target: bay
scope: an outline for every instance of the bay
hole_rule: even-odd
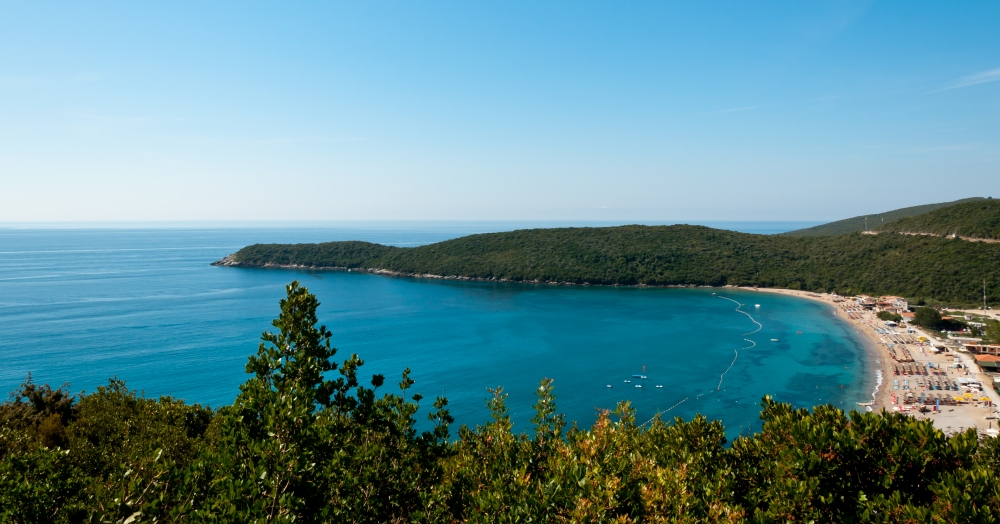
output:
[[[318,227],[153,227],[68,229],[0,228],[0,388],[13,391],[30,371],[36,383],[70,383],[72,391],[93,390],[114,375],[150,396],[168,395],[215,406],[231,403],[247,377],[243,366],[277,311],[286,284],[296,278],[321,299],[320,318],[330,329],[341,358],[357,352],[366,362],[361,375],[386,374],[386,388],[393,388],[401,371],[409,366],[426,413],[434,396],[445,395],[458,423],[477,424],[487,420],[487,387],[503,386],[517,429],[528,429],[538,380],[554,378],[559,410],[582,425],[591,424],[598,409],[613,409],[619,401],[631,401],[641,422],[659,412],[688,419],[696,413],[723,420],[731,434],[757,428],[758,401],[765,393],[802,407],[828,402],[846,409],[869,396],[872,371],[863,341],[825,305],[797,298],[733,290],[581,287],[416,280],[354,273],[237,269],[207,265],[247,244],[259,242],[308,242],[357,239],[396,245],[419,245],[473,233],[554,224],[481,222],[413,223],[331,223]],[[745,223],[731,229],[761,227]],[[770,233],[783,228],[770,222]]]

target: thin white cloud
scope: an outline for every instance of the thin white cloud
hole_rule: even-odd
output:
[[[955,81],[950,85],[938,91],[944,91],[972,86],[982,84],[1000,81],[1000,68],[988,70],[961,78]]]

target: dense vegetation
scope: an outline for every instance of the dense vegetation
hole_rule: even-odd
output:
[[[588,428],[568,427],[556,408],[552,381],[541,381],[531,434],[513,433],[501,389],[493,390],[486,403],[493,420],[476,428],[461,427],[453,437],[446,399],[438,398],[428,416],[434,429],[419,434],[415,428],[420,396],[410,393],[415,382],[404,372],[398,393],[381,393],[385,378],[373,375],[370,387],[362,384],[362,361],[355,355],[337,364],[327,328],[317,325],[316,298],[293,282],[274,325],[246,366],[250,375],[233,405],[214,410],[168,398],[146,399],[117,381],[82,397],[28,382],[0,407],[0,521],[7,522],[606,522],[995,522],[1000,519],[1000,446],[995,438],[979,441],[973,431],[947,437],[927,422],[896,414],[845,413],[829,405],[809,411],[763,399],[761,432],[726,443],[722,424],[700,417],[639,425],[626,402]]]
[[[866,227],[871,230],[894,222],[901,219],[927,213],[961,203],[979,201],[984,199],[976,197],[951,202],[939,203],[908,207],[886,212],[849,218],[812,227],[789,232],[782,234],[789,236],[834,236],[865,231]]]
[[[877,313],[877,317],[882,320],[886,321],[901,322],[903,318],[901,315],[887,311],[880,311]]]
[[[982,304],[982,281],[1000,282],[1000,244],[974,243],[928,236],[850,234],[833,237],[800,237],[753,235],[696,226],[625,226],[621,227],[543,229],[474,235],[415,248],[399,248],[361,242],[340,242],[288,245],[254,245],[242,249],[222,262],[246,267],[295,266],[318,268],[331,267],[389,271],[412,275],[424,274],[492,280],[583,283],[611,285],[729,285],[775,287],[847,294],[901,294],[917,304],[921,299],[955,305]]]
[[[934,234],[943,236],[950,235],[957,235],[962,237],[1000,240],[1000,200],[986,199],[953,205],[928,213],[899,220],[881,228],[880,231],[891,232]]]
[[[927,307],[919,307],[914,309],[915,313],[912,323],[925,328],[937,331],[956,331],[966,327],[965,323],[961,321],[953,319],[945,319],[939,311],[935,309]]]

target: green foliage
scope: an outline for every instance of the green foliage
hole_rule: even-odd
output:
[[[986,199],[981,199],[950,206],[927,213],[899,220],[879,229],[888,232],[932,234],[944,236],[953,235],[970,238],[989,239],[1000,240],[1000,200]]]
[[[914,310],[915,315],[913,323],[919,326],[937,330],[942,326],[942,316],[935,308],[919,307]]]
[[[958,331],[967,326],[963,321],[952,318],[945,319],[939,311],[933,308],[925,307],[919,307],[914,310],[915,316],[913,323],[920,326],[933,330],[942,331]]]
[[[0,464],[0,522],[25,523],[81,522],[88,513],[85,489],[89,480],[72,462],[68,450],[52,449],[37,447],[24,453],[9,454]]]
[[[31,435],[38,439],[47,447],[67,447],[68,438],[64,427],[75,417],[74,404],[76,397],[68,393],[68,384],[54,390],[48,384],[39,386],[34,384],[29,374],[19,390],[11,394],[10,402],[0,405],[0,425],[26,431]]]
[[[32,384],[30,378],[0,408],[0,508],[10,508],[3,522],[78,522],[103,519],[122,521],[139,514],[166,515],[176,512],[191,493],[185,489],[186,470],[205,448],[213,446],[210,429],[215,414],[205,407],[191,406],[170,398],[147,399],[127,389],[123,382],[113,379],[94,393],[77,397],[66,394],[66,386],[57,390]]]
[[[986,323],[985,329],[984,336],[991,341],[996,342],[1000,342],[1000,322],[993,320],[991,320]]]
[[[337,364],[328,329],[317,325],[317,298],[293,282],[274,326],[246,367],[250,376],[233,405],[215,411],[169,398],[145,399],[116,379],[92,394],[75,396],[27,381],[0,409],[0,522],[622,522],[996,522],[1000,516],[1000,440],[978,440],[972,431],[947,437],[927,421],[889,413],[846,413],[829,405],[806,410],[762,399],[762,432],[739,438],[728,449],[723,426],[702,416],[638,424],[628,402],[600,415],[591,428],[568,427],[557,409],[553,381],[545,378],[538,387],[532,433],[514,433],[502,387],[489,391],[490,422],[474,428],[462,426],[452,440],[446,399],[438,398],[428,416],[434,429],[418,434],[415,427],[420,398],[407,369],[399,382],[400,393],[376,395],[385,378],[373,375],[370,388],[359,383],[360,359],[355,355]],[[42,426],[58,419],[67,447],[61,447]]]
[[[902,320],[902,316],[898,314],[887,311],[881,311],[877,313],[877,317],[882,320],[886,321],[901,322]]]
[[[981,196],[949,202],[923,205],[904,208],[882,213],[854,217],[804,229],[783,233],[789,236],[834,236],[865,231],[866,225],[870,231],[908,217],[926,214],[944,208],[968,202],[976,202],[984,200]]]
[[[744,506],[755,508],[754,520],[762,522],[786,521],[849,522],[877,521],[908,506],[923,506],[933,499],[932,486],[950,473],[972,467],[978,444],[974,431],[947,438],[927,420],[919,420],[899,414],[846,413],[831,406],[819,406],[811,413],[765,399],[761,417],[764,422],[762,433],[734,442],[733,450],[737,464],[747,463],[751,465],[737,468],[737,473],[749,472],[737,484],[743,488],[736,495]]]
[[[389,271],[407,275],[433,274],[448,277],[529,282],[617,285],[682,285],[715,286],[729,285],[775,287],[852,295],[860,293],[932,298],[956,305],[982,303],[982,278],[1000,282],[1000,244],[968,242],[923,236],[854,234],[830,237],[801,237],[754,235],[694,226],[625,226],[621,227],[541,229],[474,235],[415,248],[401,248],[358,242],[249,246],[228,257],[232,264],[249,267],[295,266]]]
[[[407,370],[403,375],[399,395],[386,395],[376,400],[375,390],[384,383],[383,376],[372,377],[373,390],[359,385],[357,371],[364,364],[355,354],[338,365],[331,361],[337,351],[330,345],[330,331],[316,323],[317,299],[293,282],[281,304],[281,314],[273,323],[278,333],[264,332],[257,356],[251,356],[246,370],[254,375],[243,387],[233,406],[219,413],[223,421],[219,452],[212,458],[223,465],[213,483],[203,512],[225,515],[226,520],[245,522],[323,522],[356,519],[380,523],[431,510],[440,502],[431,491],[421,491],[441,475],[437,459],[447,453],[448,424],[452,421],[444,399],[439,399],[431,416],[436,430],[417,437],[414,427],[419,395],[412,395],[413,403],[405,399],[406,392],[414,383]],[[330,380],[329,373],[336,371],[340,376]]]

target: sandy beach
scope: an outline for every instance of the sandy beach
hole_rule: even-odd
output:
[[[881,372],[882,381],[873,400],[872,410],[900,411],[915,418],[928,418],[938,428],[948,434],[974,427],[983,436],[990,429],[998,429],[997,408],[1000,403],[1000,396],[992,388],[992,378],[980,372],[971,355],[954,349],[938,354],[930,350],[928,344],[919,344],[919,336],[931,341],[935,339],[914,326],[915,333],[896,332],[893,336],[895,344],[891,349],[884,333],[880,334],[876,329],[885,329],[884,323],[876,317],[874,312],[861,310],[850,297],[793,290],[769,288],[739,288],[748,291],[782,294],[817,301],[829,305],[839,318],[848,323],[867,340],[866,347],[874,369]],[[990,403],[974,401],[962,402],[955,405],[941,405],[940,410],[923,414],[918,410],[920,397],[929,392],[920,375],[895,375],[900,362],[912,362],[917,367],[936,370],[939,374],[931,379],[956,381],[960,378],[978,380],[985,387],[981,395],[991,399]],[[913,384],[909,390],[894,389],[894,380],[905,381]],[[937,395],[946,394],[959,396],[963,391],[933,391]],[[907,392],[912,396],[911,405],[904,403]],[[957,357],[964,367],[955,367]],[[925,368],[929,362],[934,368]]]

